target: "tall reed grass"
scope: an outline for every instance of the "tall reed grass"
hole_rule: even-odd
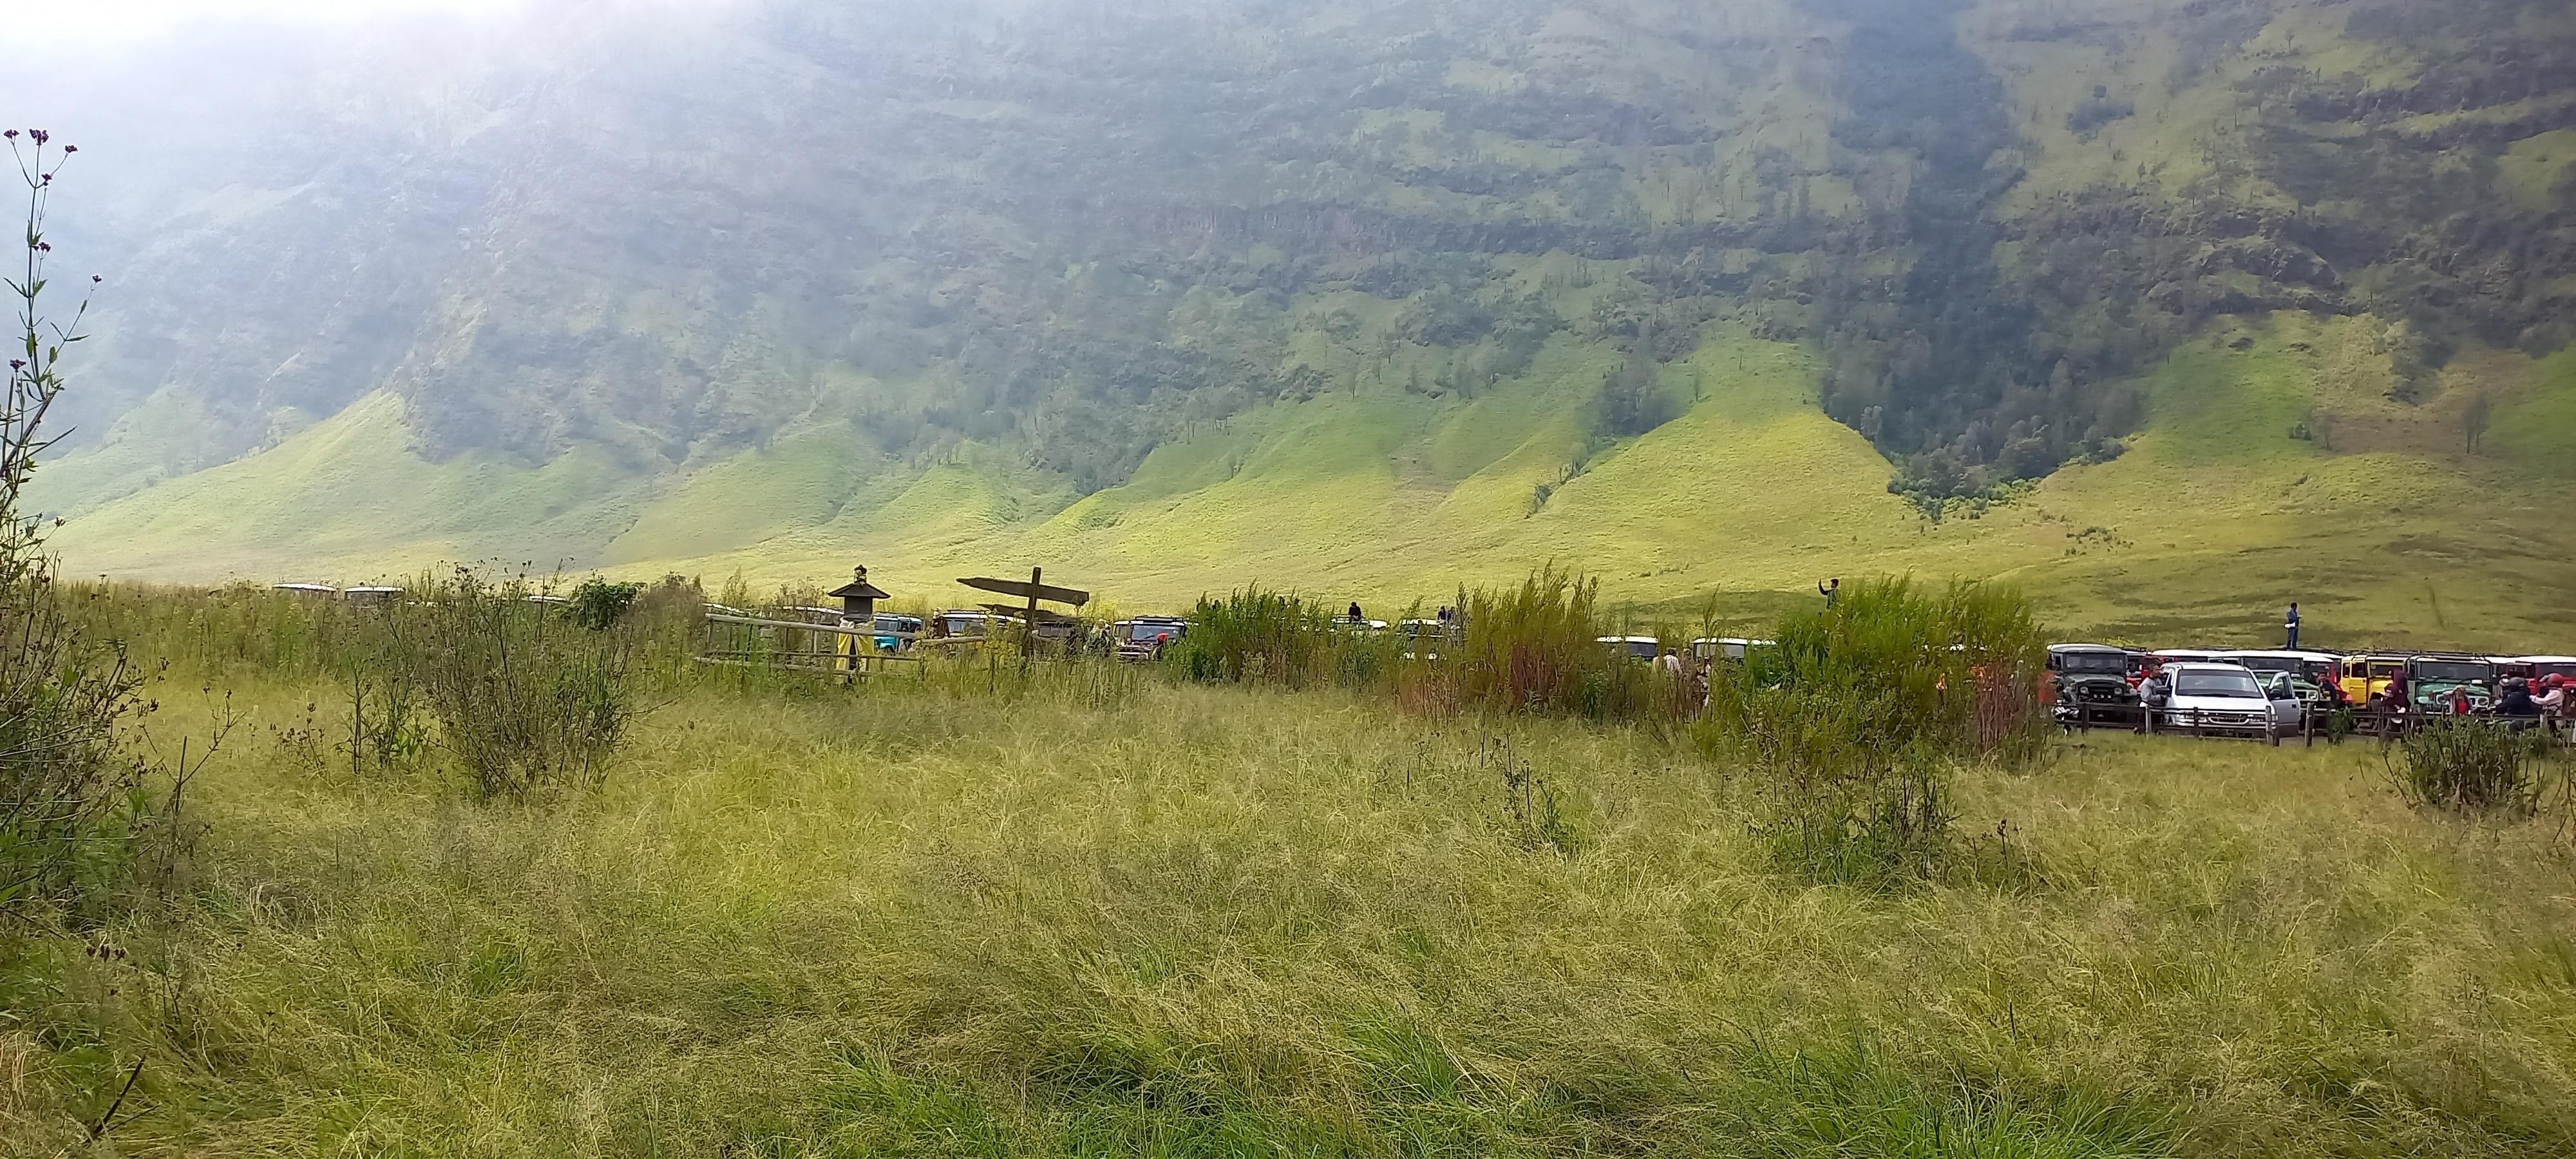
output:
[[[1956,874],[1901,892],[1820,887],[1775,869],[1752,779],[1636,730],[1529,716],[1426,720],[1369,693],[1187,685],[1136,667],[1125,702],[1085,704],[1068,669],[1038,664],[1003,704],[940,673],[785,700],[707,685],[646,720],[619,776],[552,809],[470,808],[420,782],[355,784],[303,775],[262,744],[230,749],[200,781],[212,833],[203,885],[163,922],[101,928],[44,964],[1,968],[0,1060],[0,1152],[76,1154],[139,1060],[148,1064],[104,1150],[138,1157],[345,1154],[876,1156],[1764,1156],[2085,1159],[2197,1155],[2564,1155],[2576,1148],[2573,870],[2520,821],[2460,841],[2453,822],[2353,788],[2373,759],[2349,746],[2275,749],[2096,734],[2035,776],[1981,763],[1959,767],[1950,805],[1981,828],[2008,817],[2029,872],[2006,881]],[[248,712],[298,712],[313,689],[253,681]]]
[[[1626,720],[1677,712],[1675,681],[1660,676],[1657,668],[1601,641],[1603,637],[1625,634],[1599,604],[1597,580],[1549,566],[1509,588],[1463,591],[1459,596],[1460,624],[1440,653],[1440,661],[1422,675],[1442,696],[1458,706],[1508,713],[1576,716],[1595,721]]]
[[[1354,624],[1331,609],[1298,596],[1260,589],[1256,584],[1222,598],[1202,597],[1191,615],[1188,633],[1165,654],[1167,663],[1186,678],[1205,683],[1260,683],[1289,688],[1332,687],[1376,688],[1391,678],[1402,658],[1396,636],[1372,631],[1367,624]]]
[[[1199,601],[1187,636],[1166,657],[1175,672],[1198,682],[1261,683],[1297,689],[1331,685],[1386,695],[1425,715],[1480,713],[1576,717],[1597,722],[1684,720],[1697,709],[1696,686],[1603,640],[1637,634],[1636,625],[1602,608],[1596,581],[1549,566],[1533,573],[1517,586],[1461,590],[1451,618],[1424,632],[1373,631],[1299,597],[1253,588]],[[1687,643],[1668,632],[1659,637],[1659,651],[1686,657]],[[1418,605],[1407,613],[1407,622],[1424,622]]]
[[[1934,871],[1952,846],[1954,764],[1970,760],[2030,761],[2046,749],[2049,719],[2039,685],[2045,674],[2045,643],[2026,599],[2014,590],[1964,582],[1936,594],[1899,578],[1847,585],[1834,605],[1784,619],[1775,646],[1752,650],[1742,664],[1721,665],[1712,674],[1708,712],[1698,729],[1702,745],[1713,753],[1742,757],[1769,774],[1774,848],[1781,861],[1832,880],[1873,881],[1922,878]]]

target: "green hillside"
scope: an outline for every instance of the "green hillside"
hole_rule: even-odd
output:
[[[101,162],[61,234],[116,272],[41,501],[70,518],[56,542],[75,569],[169,579],[371,578],[450,559],[810,581],[859,563],[940,602],[954,573],[1041,564],[1145,607],[1257,580],[1391,605],[1557,561],[1599,572],[1619,597],[1672,608],[1710,590],[1755,613],[1835,573],[2007,574],[2031,583],[2072,627],[2142,638],[2183,631],[2254,637],[2290,598],[2335,635],[2576,648],[2565,488],[2576,455],[2576,12],[2542,1],[2048,0],[1446,0],[1241,6],[760,1],[641,21],[582,6],[486,31],[343,44],[304,90],[153,71],[148,52],[46,90]],[[256,40],[249,64],[298,50]]]
[[[59,541],[83,569],[168,578],[392,575],[447,558],[516,561],[786,582],[827,579],[862,561],[901,595],[964,602],[953,575],[1039,564],[1134,607],[1170,606],[1251,580],[1392,606],[1557,560],[1599,571],[1615,596],[1652,608],[1714,589],[1753,609],[1832,574],[2002,575],[2033,587],[2065,624],[2139,641],[2181,634],[2259,641],[2280,604],[2303,601],[2314,637],[2356,644],[2431,640],[2514,649],[2576,638],[2576,513],[2563,501],[2568,459],[2550,424],[2576,402],[2576,359],[2481,351],[2458,358],[2425,404],[2387,402],[2388,358],[2366,354],[2369,322],[2286,316],[2228,326],[2183,348],[2141,383],[2150,417],[2130,452],[2107,464],[2072,467],[2000,503],[1951,502],[1939,520],[1887,489],[1891,466],[1861,438],[1815,409],[1816,357],[1802,347],[1723,331],[1666,371],[1672,390],[1696,400],[1678,419],[1592,458],[1565,480],[1583,396],[1550,395],[1550,382],[1592,380],[1572,351],[1543,354],[1526,379],[1467,403],[1393,394],[1271,404],[1155,450],[1128,484],[1073,501],[991,450],[969,446],[936,463],[850,471],[828,453],[835,433],[823,427],[669,478],[645,480],[604,464],[533,471],[470,461],[433,465],[404,450],[397,406],[381,397],[261,454],[113,503],[75,522]],[[2498,431],[2476,457],[2464,454],[2457,410],[2477,392],[2494,399]],[[226,549],[171,562],[159,544],[189,539]],[[570,559],[526,554],[539,543],[574,545]]]

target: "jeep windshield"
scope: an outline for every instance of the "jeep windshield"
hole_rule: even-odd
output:
[[[2125,654],[2116,652],[2065,652],[2058,655],[2059,672],[2072,675],[2101,675],[2125,677],[2128,665]]]
[[[2265,699],[2265,694],[2250,673],[2213,671],[2184,671],[2175,676],[2174,695],[2178,697],[2199,697]]]
[[[1129,626],[1127,638],[1130,642],[1141,643],[1151,643],[1161,638],[1168,637],[1177,638],[1181,633],[1181,625],[1169,623],[1136,623]]]
[[[2486,663],[2471,661],[2418,660],[2414,666],[2414,679],[2420,683],[2483,683],[2492,678],[2492,667]]]

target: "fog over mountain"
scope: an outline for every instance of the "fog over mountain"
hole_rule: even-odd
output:
[[[783,502],[845,517],[941,463],[973,463],[1033,521],[1130,480],[1155,449],[1257,409],[1342,394],[1463,407],[1541,375],[1571,421],[1557,483],[1694,405],[1669,372],[1720,330],[1813,351],[1815,402],[1893,461],[1898,488],[1931,503],[2118,457],[2148,415],[2136,380],[2221,318],[2356,318],[2398,404],[2422,403],[2462,348],[2555,352],[2576,324],[2576,22],[2564,4],[2486,0],[1399,0],[1393,3],[747,0],[553,5],[503,18],[203,29],[60,60],[11,114],[85,146],[59,218],[66,254],[111,276],[47,500],[78,514],[291,441],[373,399],[398,399],[403,446],[423,459],[580,475],[532,517],[592,513],[508,543],[594,561],[677,480],[800,431],[835,430],[832,469]]]

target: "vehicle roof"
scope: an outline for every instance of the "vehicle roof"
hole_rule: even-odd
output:
[[[2210,661],[2186,661],[2165,666],[2168,671],[2207,669],[2242,672],[2252,675],[2253,671],[2240,664]]]
[[[2344,657],[2338,654],[2304,650],[2245,650],[2216,653],[2219,658],[2284,658],[2320,661],[2338,661]]]
[[[2214,659],[2227,654],[2216,650],[2194,649],[2153,649],[2146,654],[2154,656],[2165,657]]]
[[[2527,655],[2523,656],[2490,658],[2496,662],[2503,663],[2576,663],[2576,656],[2540,655]]]
[[[358,586],[349,588],[343,590],[342,594],[399,594],[405,592],[405,588],[389,586]]]
[[[336,594],[339,589],[331,585],[315,583],[281,583],[271,585],[272,590],[304,592],[331,592]]]
[[[2111,645],[2076,643],[2050,644],[2047,649],[2052,652],[2111,652],[2127,655],[2131,650]]]
[[[1603,643],[1661,643],[1660,638],[1651,636],[1605,636],[1597,638],[1596,642]]]

